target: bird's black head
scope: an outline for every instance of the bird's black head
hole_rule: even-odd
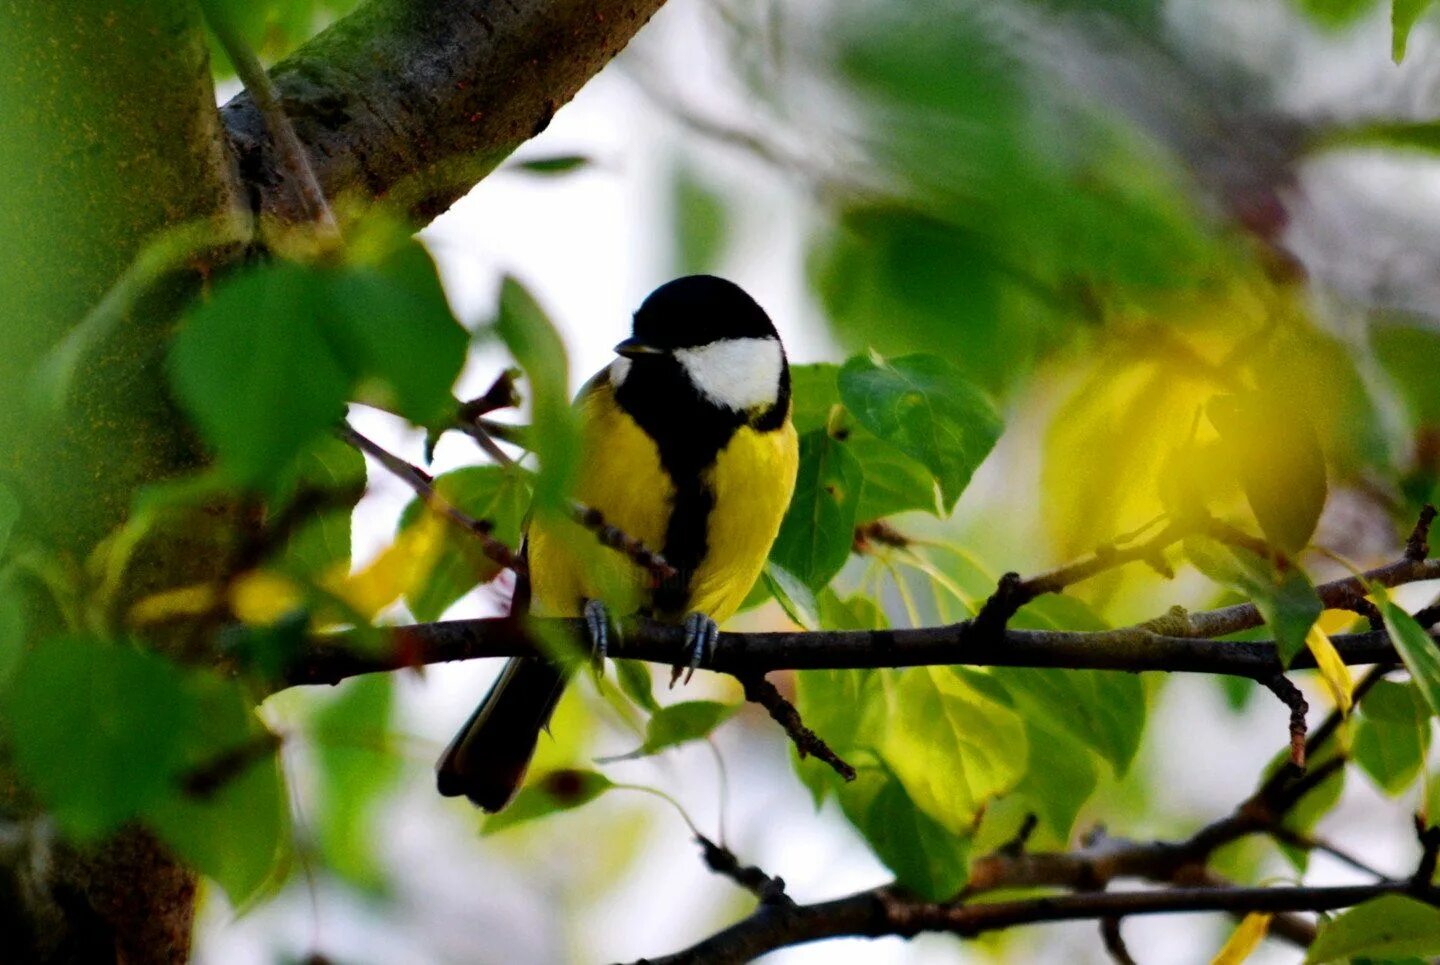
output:
[[[662,285],[648,296],[634,315],[633,340],[638,344],[665,350],[698,347],[725,339],[756,338],[778,339],[778,335],[766,312],[739,286],[727,280],[708,275],[693,275],[679,278]]]
[[[727,425],[747,421],[766,426],[782,423],[788,410],[789,377],[787,361],[776,330],[764,310],[738,285],[714,276],[700,275],[679,278],[656,289],[634,314],[633,335],[615,347],[619,357],[609,369],[609,378],[623,404],[632,410],[677,411],[696,407],[714,412],[719,422]]]

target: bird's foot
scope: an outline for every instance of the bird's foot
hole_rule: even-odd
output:
[[[602,675],[604,671],[604,661],[608,655],[611,638],[620,638],[620,629],[604,603],[597,599],[587,599],[584,604],[582,613],[590,646],[590,660],[593,671],[598,675]]]
[[[677,662],[672,669],[670,684],[671,688],[684,674],[684,682],[688,684],[696,669],[708,663],[713,654],[719,632],[718,624],[706,614],[699,612],[691,612],[685,619],[683,625],[685,633],[684,652],[681,662]]]

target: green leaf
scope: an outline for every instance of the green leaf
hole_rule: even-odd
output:
[[[861,768],[855,780],[841,786],[838,795],[842,810],[850,822],[864,837],[876,856],[896,877],[900,884],[926,899],[938,901],[953,897],[967,882],[969,871],[969,841],[954,834],[916,807],[901,783],[881,768]]]
[[[803,721],[843,758],[856,746],[860,732],[872,733],[875,729],[866,723],[876,723],[885,712],[878,679],[869,669],[816,669],[796,671],[795,676],[795,703]],[[802,759],[792,750],[792,762],[799,777],[811,792],[817,807],[836,786],[843,783],[829,767],[811,758]]]
[[[537,778],[523,787],[506,809],[486,819],[482,828],[482,835],[488,835],[556,813],[575,809],[588,803],[616,785],[599,772],[580,769],[567,769],[550,772]]]
[[[1143,683],[1135,673],[1016,668],[998,668],[990,674],[1009,692],[1018,711],[1029,721],[1041,722],[1098,754],[1122,777],[1129,770],[1142,740],[1147,709]],[[1013,617],[1011,625],[1020,629],[1043,629],[1094,632],[1109,628],[1082,600],[1054,593],[1034,600]]]
[[[170,793],[148,804],[142,816],[187,863],[219,883],[235,908],[245,908],[266,885],[278,885],[292,846],[288,796],[282,779],[275,738],[263,727],[245,694],[232,683],[211,675],[192,675],[188,688],[197,700],[198,714],[187,726],[186,773],[223,766],[239,768],[224,774],[214,788],[200,794],[181,785],[170,784]]]
[[[1380,608],[1388,635],[1410,674],[1416,688],[1434,714],[1440,714],[1440,659],[1434,640],[1413,618],[1390,599],[1388,594],[1382,587],[1372,586],[1372,594]]]
[[[791,418],[798,434],[802,436],[812,431],[826,428],[829,424],[832,410],[841,404],[837,380],[840,366],[830,363],[791,365],[792,409]]]
[[[1279,392],[1257,391],[1217,398],[1207,408],[1208,417],[1220,433],[1226,461],[1238,475],[1254,515],[1270,543],[1286,553],[1295,553],[1307,546],[1325,504],[1327,492],[1326,467],[1317,432],[1304,411]]]
[[[651,713],[658,712],[661,708],[653,693],[653,679],[649,666],[645,662],[636,660],[616,660],[614,664],[618,681],[623,692],[636,704]]]
[[[452,315],[430,256],[418,242],[407,241],[372,264],[346,267],[324,278],[324,312],[320,317],[326,334],[352,379],[361,382],[360,399],[393,411],[422,426],[450,419],[455,409],[452,387],[465,361],[470,336]]]
[[[1298,0],[1298,4],[1311,20],[1322,27],[1334,30],[1342,29],[1351,25],[1375,6],[1375,0]]]
[[[1440,909],[1403,895],[1385,895],[1363,903],[1328,921],[1322,921],[1319,933],[1304,959],[1307,965],[1317,965],[1358,956],[1372,957],[1427,956],[1440,954]]]
[[[1391,9],[1392,35],[1392,57],[1396,65],[1403,61],[1407,48],[1410,34],[1414,26],[1431,5],[1434,0],[1392,0]]]
[[[968,382],[953,364],[936,356],[913,355],[887,360],[856,356],[843,365],[838,379],[841,398],[860,423],[876,435],[925,465],[938,481],[945,511],[950,512],[975,471],[998,440],[1003,424],[990,399]]]
[[[856,512],[857,521],[862,523],[913,510],[920,510],[937,516],[941,515],[939,498],[935,478],[925,466],[890,444],[857,426],[844,441],[861,468],[864,482]]]
[[[834,439],[823,430],[813,430],[800,438],[799,463],[795,492],[771,551],[770,559],[815,591],[825,586],[842,568],[850,553],[863,481],[862,471],[844,443]]]
[[[685,275],[714,271],[723,255],[730,232],[728,211],[723,199],[688,167],[682,166],[676,170],[673,181],[674,231],[678,274]]]
[[[1144,687],[1137,675],[1119,672],[1016,668],[997,668],[992,675],[1012,696],[1017,711],[1028,720],[1044,722],[1053,730],[1066,735],[1108,762],[1119,777],[1127,772],[1140,746],[1146,715]]]
[[[814,630],[820,627],[819,607],[814,592],[793,574],[772,561],[767,562],[761,576],[770,592],[792,620],[806,630]]]
[[[385,795],[394,788],[401,772],[401,757],[391,746],[388,731],[393,705],[393,678],[386,675],[367,675],[345,682],[339,693],[319,707],[310,720],[310,734],[316,754],[318,807],[314,825],[326,865],[352,884],[374,892],[384,887],[384,867],[374,845],[383,839],[383,829],[378,826],[379,808]]]
[[[1440,368],[1440,333],[1419,326],[1385,325],[1374,328],[1371,338],[1376,357],[1395,384],[1416,427],[1440,425],[1440,391],[1431,375]],[[1440,151],[1440,125],[1434,125],[1435,150]]]
[[[454,405],[450,389],[464,362],[469,337],[451,314],[430,258],[417,242],[373,230],[355,241],[352,263],[334,269],[279,262],[238,273],[219,285],[213,295],[190,310],[170,352],[171,379],[177,394],[234,481],[254,485],[283,472],[300,452],[342,417],[346,400],[355,397],[389,408],[422,425],[448,417]]]
[[[1098,785],[1099,773],[1094,754],[1074,738],[1052,724],[1027,717],[1025,724],[1029,757],[1028,768],[1013,792],[1028,802],[1027,808],[1062,842],[1068,842],[1079,813]]]
[[[579,154],[563,154],[551,156],[531,158],[513,162],[506,169],[528,174],[549,176],[569,174],[590,166],[593,162],[588,156]]]
[[[527,376],[530,391],[531,423],[529,446],[540,462],[540,473],[535,482],[534,501],[539,510],[561,511],[565,508],[578,466],[580,440],[578,418],[569,401],[567,356],[563,342],[548,317],[530,293],[514,278],[507,276],[501,285],[495,329]]]
[[[236,482],[256,485],[282,470],[303,448],[342,417],[351,378],[315,320],[324,308],[314,272],[292,264],[283,263],[241,273],[218,286],[213,295],[190,310],[176,339],[170,357],[171,379],[177,395],[219,457],[222,465]]]
[[[880,672],[885,705],[885,725],[877,745],[886,763],[920,809],[954,834],[965,834],[989,800],[1012,789],[1024,775],[1028,760],[1028,744],[1021,718],[1013,710],[988,696],[949,668],[926,667]]]
[[[1205,539],[1192,538],[1185,541],[1188,558],[1206,575],[1253,601],[1275,638],[1280,659],[1286,667],[1305,646],[1305,637],[1324,609],[1313,584],[1303,570],[1292,564],[1283,569],[1242,547],[1224,547]]]
[[[911,510],[920,510],[939,515],[939,502],[934,478],[929,469],[888,442],[878,438],[847,413],[841,405],[837,380],[840,368],[829,363],[792,366],[792,419],[800,435],[832,426],[860,465],[864,480],[856,520],[863,522]]]
[[[492,535],[507,546],[519,547],[522,528],[530,502],[531,474],[515,468],[487,465],[462,468],[435,478],[436,491],[448,501],[474,518],[489,521],[494,527]],[[501,568],[485,555],[478,541],[454,527],[445,527],[442,547],[432,567],[420,575],[417,584],[406,589],[406,603],[417,620],[434,621],[470,590],[493,579]],[[398,529],[404,531],[418,524],[424,511],[424,504],[417,498],[409,503],[401,513]]]
[[[1395,796],[1406,790],[1421,773],[1429,743],[1430,729],[1428,719],[1399,721],[1376,716],[1368,711],[1377,695],[1373,691],[1366,697],[1359,722],[1354,731],[1350,755],[1364,772],[1388,795]],[[1402,691],[1401,700],[1413,705],[1414,701],[1408,693],[1410,688],[1391,684]]]
[[[662,707],[653,714],[648,722],[644,741],[641,747],[632,752],[605,760],[628,760],[652,755],[669,748],[705,738],[737,710],[738,706],[711,701],[697,700],[682,702]]]
[[[43,801],[67,835],[90,839],[111,830],[167,791],[186,763],[187,731],[199,714],[179,669],[156,655],[133,647],[79,636],[42,640],[25,657],[5,696],[4,709],[18,773]]]

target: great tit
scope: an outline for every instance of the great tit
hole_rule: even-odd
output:
[[[593,646],[603,649],[611,617],[637,612],[685,626],[689,663],[696,666],[715,642],[719,623],[736,611],[759,576],[794,490],[798,459],[797,435],[790,419],[790,376],[785,352],[769,316],[740,286],[714,276],[698,275],[671,280],[648,296],[633,317],[632,335],[616,345],[617,358],[588,382],[576,399],[582,427],[580,471],[574,497],[623,532],[660,551],[678,575],[657,586],[646,571],[569,520],[533,519],[524,540],[529,584],[518,583],[511,610],[543,617],[584,617]],[[487,812],[503,809],[518,788],[568,676],[566,668],[540,657],[511,658],[493,687],[438,761],[437,782],[442,796],[465,796]]]

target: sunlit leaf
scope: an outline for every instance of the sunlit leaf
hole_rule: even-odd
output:
[[[1316,622],[1306,634],[1305,643],[1314,658],[1323,681],[1338,709],[1344,714],[1349,713],[1353,703],[1354,680],[1349,668],[1340,656],[1328,636]]]
[[[1385,895],[1366,902],[1321,923],[1320,932],[1304,958],[1307,965],[1314,965],[1357,957],[1389,958],[1440,954],[1440,909],[1404,895]]]
[[[850,553],[863,478],[860,467],[845,445],[822,430],[813,430],[800,438],[800,458],[794,495],[770,554],[772,560],[812,589],[822,588],[841,569]]]
[[[885,761],[917,806],[952,833],[965,834],[989,799],[1013,788],[1026,771],[1028,744],[1021,718],[1011,709],[991,699],[950,669],[923,667],[881,672],[887,719],[878,746]]]
[[[1225,461],[1238,474],[1255,517],[1272,545],[1287,553],[1296,553],[1308,543],[1325,504],[1327,488],[1325,460],[1315,429],[1304,412],[1278,393],[1258,391],[1217,398],[1206,408],[1210,419],[1221,435]]]
[[[1254,912],[1246,915],[1238,926],[1212,961],[1212,965],[1239,965],[1248,959],[1264,940],[1269,929],[1273,914]]]
[[[929,468],[938,482],[946,511],[951,510],[973,474],[998,440],[1003,424],[992,403],[962,375],[954,365],[936,356],[914,355],[886,360],[858,356],[848,360],[837,377],[842,400],[864,427]]]
[[[481,834],[488,835],[556,813],[582,807],[616,785],[596,770],[563,769],[546,773],[532,780],[523,787],[506,809],[485,819]]]

